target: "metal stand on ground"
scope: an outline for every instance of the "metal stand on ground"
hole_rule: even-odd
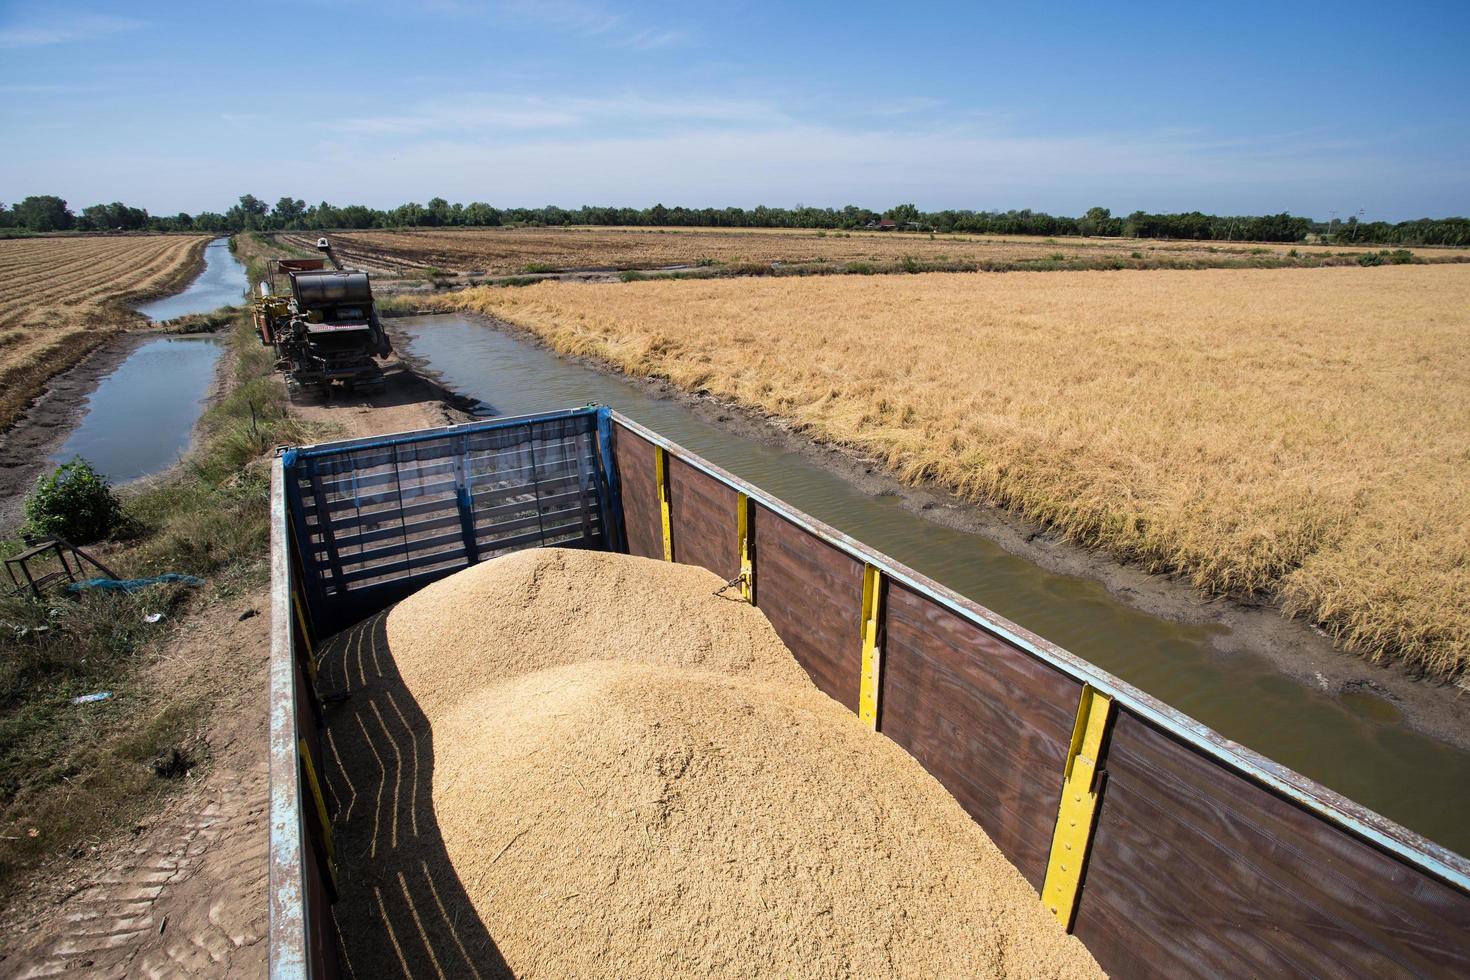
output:
[[[46,586],[63,579],[70,583],[78,582],[84,570],[84,562],[93,566],[109,579],[118,578],[108,568],[80,549],[59,537],[47,536],[16,555],[5,559],[6,570],[11,580],[13,593],[18,594],[27,588],[37,600]],[[36,576],[31,566],[32,562],[44,560],[53,555],[61,567]]]

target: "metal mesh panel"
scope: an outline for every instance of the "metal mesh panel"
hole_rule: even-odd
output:
[[[303,531],[303,584],[314,606],[339,605],[346,594],[361,600],[368,593],[444,574],[493,556],[529,547],[550,545],[605,548],[596,413],[588,411],[547,418],[485,423],[461,427],[438,434],[307,449],[287,458],[294,519]]]

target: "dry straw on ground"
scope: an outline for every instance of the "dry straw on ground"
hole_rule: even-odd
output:
[[[815,437],[877,455],[907,480],[934,480],[964,497],[1011,507],[1078,540],[1157,569],[1181,571],[1206,593],[1268,598],[1321,623],[1348,647],[1374,658],[1390,653],[1441,676],[1463,671],[1470,654],[1470,267],[1451,265],[1307,270],[1214,270],[659,282],[470,290],[442,298],[442,304],[496,315],[534,332],[559,351],[599,358],[628,373],[666,378],[684,390],[708,392],[785,419]]]
[[[720,582],[704,569],[584,551],[532,550],[493,560],[426,587],[387,614],[384,646],[347,642],[341,673],[354,688],[352,705],[372,752],[346,747],[343,777],[353,792],[341,847],[371,852],[349,860],[383,883],[375,902],[359,904],[350,880],[344,902],[367,911],[371,924],[344,919],[353,968],[384,972],[534,976],[749,976],[1076,977],[1101,975],[1084,946],[1065,934],[1023,878],[938,783],[904,752],[815,688],[756,608],[713,594]],[[398,777],[424,778],[432,770],[432,807],[401,805],[424,797]],[[334,722],[332,744],[355,737],[354,722]],[[381,680],[386,662],[402,680],[400,698]],[[489,936],[482,943],[464,923],[478,917]],[[382,943],[385,927],[391,939],[378,959],[364,944]],[[353,837],[372,814],[373,835]],[[439,846],[452,872],[435,868]],[[401,892],[410,915],[393,913]],[[475,951],[495,948],[502,964]],[[456,901],[462,887],[473,914]]]
[[[527,228],[429,229],[345,232],[332,235],[335,248],[347,261],[375,273],[417,277],[433,271],[499,276],[556,270],[599,269],[631,270],[686,266],[701,274],[771,272],[773,264],[812,272],[850,270],[914,272],[919,269],[1057,268],[1105,265],[1221,265],[1289,261],[1289,251],[1308,261],[1356,261],[1341,248],[1249,243],[1216,243],[1093,238],[1057,238],[816,231],[808,229]],[[1426,261],[1464,260],[1468,250],[1422,249],[1414,250]],[[284,244],[310,253],[315,239],[308,234],[279,235]]]
[[[197,270],[207,237],[156,235],[16,238],[0,241],[0,429],[9,424],[49,378],[76,363],[111,333],[132,322],[144,322],[123,304],[180,289]]]

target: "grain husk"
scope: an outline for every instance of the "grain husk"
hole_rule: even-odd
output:
[[[405,686],[433,731],[432,805],[449,863],[510,971],[517,976],[656,976],[685,975],[1061,977],[1102,975],[1083,945],[1066,935],[1019,873],[946,791],[907,754],[815,688],[757,608],[714,593],[720,582],[701,568],[593,552],[541,549],[500,557],[435,583],[400,603],[386,618],[387,646]]]

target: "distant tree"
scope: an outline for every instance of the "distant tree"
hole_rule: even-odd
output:
[[[146,210],[127,206],[119,201],[106,205],[99,204],[84,208],[75,225],[80,230],[108,231],[129,230],[141,230],[149,226],[149,217]]]
[[[796,205],[790,208],[691,207],[656,205],[646,208],[584,205],[572,210],[557,206],[498,209],[482,201],[463,205],[435,196],[425,206],[410,202],[386,211],[360,205],[334,206],[324,201],[307,209],[303,201],[283,196],[274,208],[248,193],[225,213],[203,212],[196,216],[150,217],[145,210],[120,204],[93,205],[74,218],[59,197],[32,197],[8,209],[0,204],[0,227],[57,230],[72,226],[83,230],[150,229],[161,231],[192,230],[212,233],[273,228],[350,229],[402,226],[523,226],[594,225],[708,227],[855,228],[879,218],[876,212],[850,204],[840,209]],[[1136,210],[1125,218],[1114,217],[1107,208],[1095,207],[1076,218],[1028,210],[986,211],[955,209],[926,213],[909,203],[884,211],[883,217],[947,232],[1049,236],[1087,234],[1197,240],[1297,242],[1314,233],[1325,240],[1371,244],[1470,246],[1470,219],[1459,217],[1398,222],[1319,222],[1285,213],[1254,216],[1218,216],[1195,211],[1160,215]]]
[[[80,230],[91,231],[98,231],[107,230],[107,210],[105,205],[97,204],[82,209],[81,213],[75,218],[75,227]]]
[[[271,222],[275,227],[283,229],[300,229],[306,209],[304,200],[296,199],[286,196],[279,199],[271,213]],[[242,205],[245,203],[242,197]]]
[[[266,227],[269,207],[265,202],[250,194],[244,194],[239,199],[238,203],[225,214],[226,221],[233,230],[258,230]]]
[[[194,229],[194,218],[186,212],[180,212],[175,216],[149,216],[146,227],[150,230],[159,232],[188,231]]]
[[[354,229],[380,227],[387,224],[386,217],[383,212],[368,208],[362,205],[349,205],[336,209],[336,219],[330,227],[350,228]]]
[[[325,201],[305,209],[299,220],[299,226],[316,230],[323,230],[340,227],[340,217],[339,210]]]
[[[15,206],[14,215],[18,226],[34,232],[47,232],[71,229],[74,222],[74,216],[67,206],[66,201],[59,197],[50,195],[28,196]]]
[[[425,225],[428,212],[423,206],[413,202],[408,202],[388,213],[389,223],[394,226],[402,226],[413,227]]]
[[[911,222],[916,223],[921,222],[922,216],[917,207],[911,203],[894,206],[883,213],[883,217],[901,224]]]
[[[499,210],[483,202],[472,202],[464,208],[464,223],[473,226],[496,226],[500,224],[501,214]]]
[[[445,226],[452,223],[451,209],[448,201],[441,197],[433,197],[427,204],[423,218],[423,223],[432,226]]]
[[[1079,232],[1084,235],[1105,235],[1121,233],[1122,222],[1113,220],[1110,209],[1103,207],[1093,207],[1088,209],[1078,223]]]

